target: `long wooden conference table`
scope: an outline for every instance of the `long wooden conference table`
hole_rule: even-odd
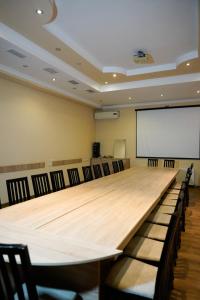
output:
[[[41,197],[37,198],[0,210],[0,243],[22,243],[28,245],[32,264],[37,268],[48,267],[54,270],[60,270],[65,267],[70,272],[65,276],[65,280],[73,281],[78,274],[76,270],[73,274],[72,268],[77,267],[78,272],[82,268],[86,273],[91,271],[91,265],[95,265],[95,269],[100,268],[100,262],[108,260],[121,254],[128,242],[148,216],[157,204],[162,196],[175,178],[178,172],[176,169],[162,168],[141,168],[135,167],[121,172],[104,177],[99,179]],[[86,276],[82,283],[79,277],[80,289],[87,285],[87,281],[90,278]],[[99,273],[95,280],[92,274],[93,281],[99,282],[100,278]]]

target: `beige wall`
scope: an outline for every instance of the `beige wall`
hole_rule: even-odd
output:
[[[69,165],[55,168],[51,167],[51,160],[63,160],[80,158],[83,159],[83,164],[88,164],[91,156],[91,146],[95,139],[95,125],[93,117],[93,109],[87,106],[56,96],[22,85],[6,79],[0,78],[0,135],[1,139],[0,154],[0,166],[39,162],[46,162],[46,169],[34,170],[27,172],[20,172],[0,174],[0,197],[3,203],[7,201],[7,193],[5,183],[5,179],[19,177],[25,175],[29,175],[29,183],[31,188],[30,174],[44,172],[56,169],[63,169],[66,174],[66,169],[75,166],[81,168],[81,164],[75,165]],[[65,173],[65,175],[66,184],[68,179]],[[83,175],[81,169],[79,174]]]
[[[142,165],[147,166],[147,159],[136,159],[136,113],[133,109],[129,108],[120,110],[120,119],[102,120],[96,120],[96,141],[101,142],[101,155],[104,156],[113,155],[113,145],[115,139],[126,139],[127,150],[126,153],[126,157],[130,158],[131,166],[138,165]],[[200,185],[200,160],[176,160],[176,167],[182,169],[187,168],[192,162],[194,163],[195,177],[195,184]],[[180,181],[184,177],[184,172],[185,171],[181,170],[179,176]],[[163,166],[163,160],[159,160],[159,166]]]

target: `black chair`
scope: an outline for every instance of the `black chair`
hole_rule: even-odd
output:
[[[79,185],[81,183],[80,180],[78,169],[79,168],[74,168],[70,169],[67,169],[67,171],[69,179],[70,184],[71,188],[73,186]]]
[[[35,196],[36,197],[38,197],[51,193],[50,185],[48,175],[47,173],[42,173],[44,174],[39,174],[33,175],[31,176],[32,180],[33,188]]]
[[[164,162],[164,167],[173,168],[174,168],[175,164],[175,160],[167,159],[165,159]]]
[[[93,165],[93,167],[94,175],[95,179],[101,178],[102,176],[101,168],[99,164],[97,164]]]
[[[52,299],[57,300],[62,299],[71,300],[75,300],[77,296],[76,292],[70,291],[57,289],[44,287],[40,286],[36,286],[32,274],[32,268],[29,254],[27,246],[18,244],[0,244],[0,292],[1,300],[33,300]]]
[[[113,171],[114,173],[118,173],[120,170],[119,171],[119,166],[117,161],[112,161]]]
[[[154,158],[149,158],[148,161],[148,166],[151,167],[158,167],[158,159]]]
[[[56,170],[58,171],[54,171],[50,172],[50,175],[52,187],[53,192],[59,191],[60,190],[65,189],[65,184],[63,172],[62,170]]]
[[[124,167],[123,160],[118,160],[119,170],[122,171],[124,170]]]
[[[22,178],[18,178],[6,180],[7,189],[8,195],[9,205],[13,205],[30,199],[30,192],[29,188],[28,181],[27,177],[20,177]]]
[[[93,180],[95,178],[93,178],[91,166],[83,166],[82,169],[85,183],[86,182]]]
[[[104,174],[104,176],[106,176],[110,175],[110,171],[108,162],[104,162],[106,163],[102,163],[103,170]]]

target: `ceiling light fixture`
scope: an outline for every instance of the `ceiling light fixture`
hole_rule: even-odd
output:
[[[114,72],[113,77],[117,77],[117,73],[116,75]]]
[[[163,97],[163,94],[159,95],[162,97]]]
[[[45,12],[41,9],[36,9],[36,13],[39,15],[45,14],[43,13]]]
[[[105,84],[108,84],[107,80],[106,82],[105,80]]]
[[[190,66],[190,63],[188,62],[187,61],[186,66]]]
[[[200,90],[197,90],[197,94],[199,94],[200,92]]]
[[[130,97],[127,99],[131,100],[133,98]]]
[[[52,81],[56,81],[56,78],[52,78]]]

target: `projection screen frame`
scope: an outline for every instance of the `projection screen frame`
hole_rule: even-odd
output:
[[[138,132],[137,127],[138,118],[137,117],[137,113],[138,111],[155,110],[162,110],[175,109],[196,107],[200,107],[200,105],[185,105],[183,106],[171,106],[159,107],[145,108],[141,108],[135,109],[136,113],[136,158],[149,158],[166,159],[174,159],[185,160],[200,160],[200,152],[199,154],[199,158],[182,157],[168,156],[138,156],[138,151],[137,142],[138,138],[137,136]],[[200,136],[199,138],[199,152],[200,150]]]

